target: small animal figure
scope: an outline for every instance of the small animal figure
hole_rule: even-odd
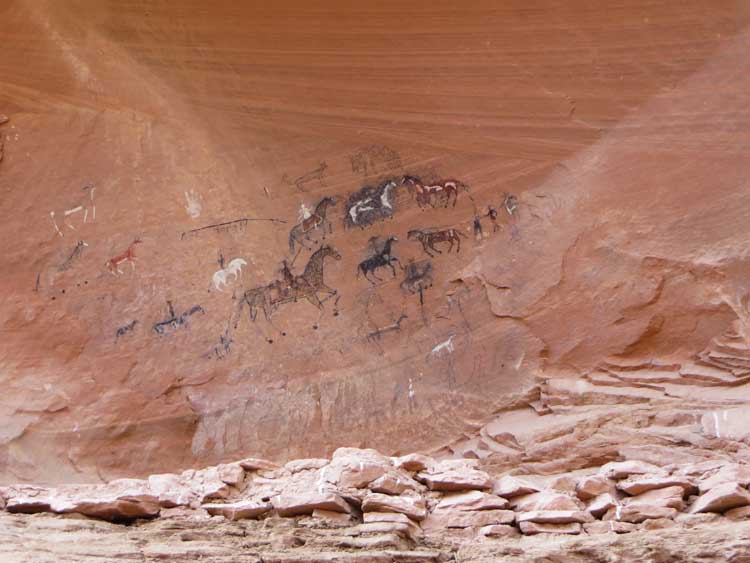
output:
[[[79,240],[71,253],[67,259],[62,263],[58,269],[60,271],[64,271],[70,268],[70,267],[75,260],[82,255],[85,247],[88,247],[88,244],[84,240]]]
[[[467,237],[464,233],[456,229],[450,228],[442,230],[425,231],[417,229],[410,230],[407,235],[408,240],[417,240],[422,243],[423,250],[431,257],[435,257],[431,252],[443,253],[434,246],[437,243],[447,242],[451,245],[446,253],[450,253],[455,243],[457,244],[457,253],[459,253],[461,244],[460,237]]]
[[[416,200],[420,207],[424,207],[427,205],[435,206],[433,202],[433,196],[438,197],[444,196],[445,200],[444,208],[448,206],[453,195],[453,207],[456,206],[459,188],[468,190],[467,186],[461,182],[456,180],[444,180],[435,184],[427,185],[423,184],[419,178],[408,175],[404,177],[402,182],[412,186],[416,195]]]
[[[78,213],[83,213],[83,222],[86,223],[91,209],[92,221],[96,219],[96,208],[94,202],[94,197],[95,187],[91,184],[86,184],[82,189],[84,192],[83,196],[79,199],[78,204],[70,208],[60,211],[63,217],[62,226],[67,226],[70,230],[75,230],[72,224],[68,222],[68,218]],[[55,218],[55,212],[53,209],[50,214],[54,229],[59,236],[64,237],[63,233],[59,227]]]
[[[134,320],[129,323],[120,327],[116,331],[116,339],[118,339],[134,329],[138,321]]]
[[[166,333],[168,329],[175,329],[186,324],[189,317],[197,313],[205,314],[205,310],[197,304],[177,317],[171,301],[167,301],[167,305],[169,310],[169,317],[163,321],[157,323],[153,325],[153,329],[157,334],[161,335]]]
[[[390,267],[393,273],[393,277],[396,278],[396,272],[392,262],[398,262],[398,258],[391,255],[391,249],[392,243],[398,241],[397,237],[391,236],[386,241],[381,252],[370,257],[359,263],[357,277],[362,273],[367,280],[374,285],[375,283],[369,278],[368,273],[378,281],[384,281],[375,274],[376,270],[382,267]]]
[[[409,317],[405,314],[401,314],[398,320],[391,324],[379,329],[369,333],[366,337],[370,340],[375,339],[380,339],[382,335],[387,333],[396,331],[400,331],[400,326],[402,321]]]
[[[323,181],[323,176],[328,166],[325,161],[319,163],[319,167],[291,181],[286,174],[282,178],[282,180],[290,184],[294,184],[299,191],[304,191],[304,185],[316,179],[321,185],[325,185]]]
[[[235,258],[229,262],[228,266],[215,272],[212,277],[212,286],[218,291],[223,291],[222,287],[226,287],[228,283],[228,278],[233,275],[233,281],[236,281],[240,276],[242,271],[242,267],[247,265],[247,262],[241,258]]]
[[[139,238],[135,238],[128,248],[122,253],[114,257],[107,261],[106,265],[110,273],[114,275],[121,274],[123,273],[118,266],[124,262],[130,262],[133,272],[135,269],[135,246],[143,242]]]

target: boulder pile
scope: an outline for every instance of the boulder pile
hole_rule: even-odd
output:
[[[670,527],[680,522],[704,521],[711,513],[733,519],[750,518],[750,465],[741,462],[711,461],[661,466],[637,460],[613,461],[602,466],[558,475],[489,474],[475,459],[437,459],[417,454],[391,458],[370,449],[339,448],[330,459],[295,460],[281,466],[268,461],[252,459],[176,474],[151,475],[148,479],[122,479],[98,485],[68,485],[52,488],[23,485],[0,487],[0,506],[10,513],[74,513],[119,523],[143,519],[184,517],[229,519],[310,518],[326,526],[353,527],[359,536],[389,537],[418,544],[432,535],[457,534],[464,538],[486,539],[539,534],[570,534],[627,533],[635,530]]]

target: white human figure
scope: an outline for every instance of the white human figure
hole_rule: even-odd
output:
[[[304,221],[308,219],[312,216],[312,211],[308,208],[304,202],[300,205],[299,215],[298,216],[298,221],[300,222]]]

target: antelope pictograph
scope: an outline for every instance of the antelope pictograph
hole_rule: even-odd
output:
[[[80,213],[83,217],[83,223],[86,223],[90,213],[92,222],[96,217],[96,207],[94,203],[94,196],[95,188],[93,184],[86,184],[82,189],[84,193],[75,205],[67,209],[58,212],[62,217],[61,225],[75,231],[75,227],[70,223],[69,219]],[[63,232],[57,222],[54,209],[50,214],[54,229],[60,237],[64,236]]]
[[[120,270],[119,265],[125,262],[130,262],[133,271],[135,271],[135,258],[136,260],[135,249],[136,245],[143,242],[138,238],[135,238],[126,250],[120,254],[112,258],[106,262],[106,266],[111,274],[115,275],[124,273]]]

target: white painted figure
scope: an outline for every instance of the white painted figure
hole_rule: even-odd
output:
[[[230,275],[234,279],[231,281],[235,281],[241,276],[242,267],[247,265],[247,263],[244,259],[236,258],[229,262],[229,263],[226,267],[215,272],[212,279],[213,288],[219,291],[223,291],[223,287],[227,286]]]
[[[193,190],[188,191],[184,192],[186,200],[186,205],[185,207],[188,214],[192,219],[197,219],[200,215],[202,210],[202,206],[200,202],[200,194],[199,194]]]
[[[96,219],[96,208],[94,202],[94,195],[95,187],[91,184],[87,184],[82,188],[85,193],[78,205],[62,211],[61,214],[63,218],[61,224],[64,228],[66,226],[73,231],[75,228],[68,220],[71,216],[82,212],[83,216],[83,222],[86,223],[90,212],[92,221]],[[55,211],[50,211],[50,216],[55,230],[58,235],[62,237],[64,236],[62,231],[58,225],[55,216]]]

